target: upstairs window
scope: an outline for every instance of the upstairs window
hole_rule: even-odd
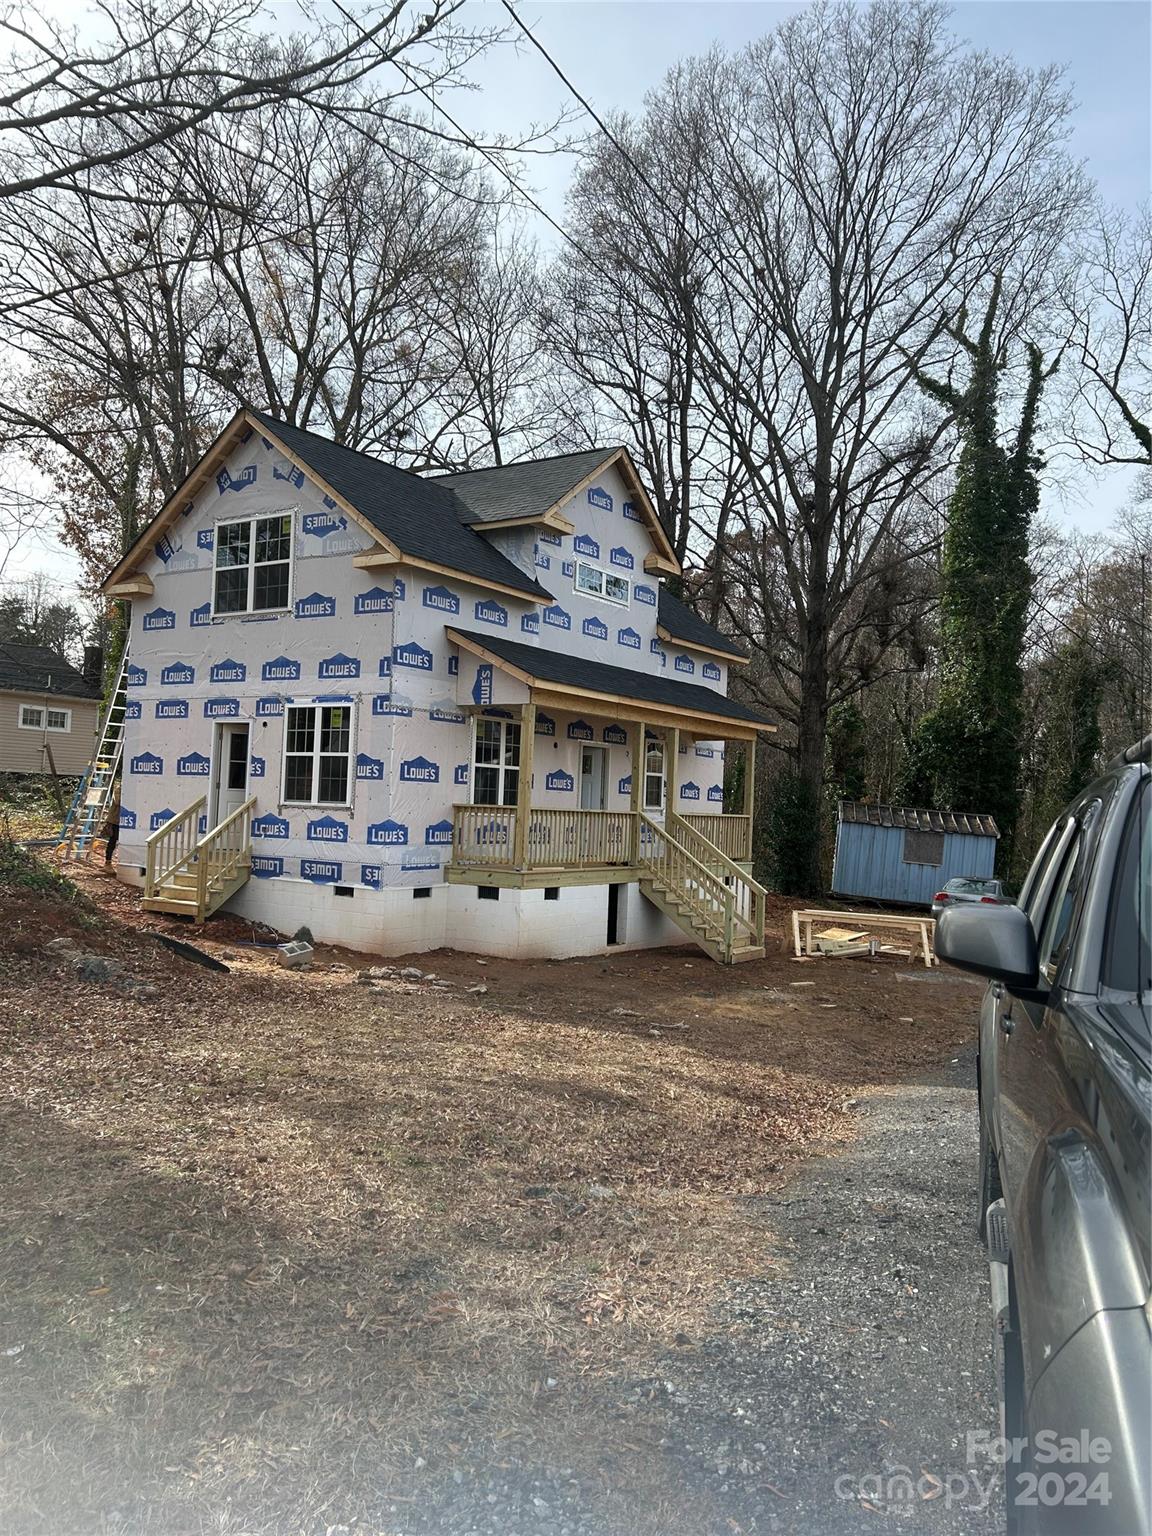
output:
[[[290,514],[275,514],[217,525],[215,532],[215,575],[213,612],[218,615],[283,610],[289,606],[292,519]]]
[[[287,803],[343,806],[350,803],[352,732],[352,705],[290,706],[286,714],[283,800]]]
[[[629,604],[630,586],[628,579],[613,572],[603,570],[583,560],[578,560],[575,565],[574,584],[576,591],[624,606]]]

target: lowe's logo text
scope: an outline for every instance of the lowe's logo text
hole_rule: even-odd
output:
[[[617,547],[610,550],[610,563],[621,568],[630,570],[634,568],[634,559],[631,553],[624,547]]]
[[[283,859],[279,857],[260,855],[251,855],[250,871],[253,876],[259,878],[273,878],[283,876]]]
[[[208,777],[210,769],[210,761],[207,756],[198,752],[193,752],[177,760],[177,776]]]
[[[637,601],[650,606],[655,606],[657,602],[657,595],[656,590],[645,584],[636,584],[633,588],[633,593]]]
[[[596,559],[600,557],[600,547],[598,542],[589,535],[583,534],[575,537],[573,541],[573,549],[576,554]]]
[[[211,605],[207,602],[191,610],[189,616],[190,627],[205,627],[211,625]]]
[[[424,757],[420,756],[400,763],[399,780],[406,782],[438,783],[440,771],[439,765]]]
[[[289,824],[287,820],[271,813],[253,819],[251,828],[253,837],[262,838],[285,839],[289,838]]]
[[[359,678],[361,665],[360,660],[342,653],[337,653],[330,657],[321,660],[319,664],[319,675],[320,679],[345,678]]]
[[[408,844],[408,826],[393,820],[386,820],[367,827],[367,840],[370,846],[400,846]]]
[[[280,656],[264,662],[261,668],[261,680],[266,681],[295,681],[301,679],[301,663],[285,656]]]
[[[159,700],[155,706],[155,718],[160,719],[189,718],[189,702],[185,700]]]
[[[346,517],[334,518],[325,512],[306,514],[302,520],[302,529],[305,534],[324,539],[333,533],[343,530],[347,528],[347,521]]]
[[[189,686],[195,681],[195,670],[193,666],[182,662],[175,662],[162,669],[160,679],[162,686]]]
[[[593,617],[583,621],[582,631],[585,636],[600,641],[606,641],[608,637],[608,628],[599,618]]]
[[[695,664],[690,658],[685,655],[679,655],[675,658],[674,665],[674,669],[678,672],[691,675],[695,673]]]
[[[205,701],[203,711],[205,718],[238,718],[240,713],[240,704],[237,698],[218,698]]]
[[[153,813],[150,819],[149,827],[152,832],[157,830],[174,817],[175,813],[171,808],[164,808]]]
[[[130,770],[131,774],[159,776],[163,774],[164,767],[162,758],[150,752],[146,752],[131,759]]]
[[[475,620],[502,627],[507,627],[508,613],[506,608],[495,602],[481,600],[476,602],[474,610]]]
[[[546,779],[546,788],[551,791],[570,792],[574,789],[574,779],[572,775],[562,770],[556,770],[548,775]]]
[[[302,878],[315,883],[334,883],[341,881],[342,871],[342,864],[338,861],[323,861],[312,859],[302,858],[300,862],[300,872]]]
[[[431,651],[424,648],[414,642],[410,642],[394,646],[393,653],[393,661],[395,665],[426,671],[433,671],[433,657]]]
[[[284,713],[284,700],[274,697],[264,697],[257,700],[256,707],[256,717],[266,717],[279,716]]]
[[[246,666],[231,659],[226,659],[213,665],[210,674],[210,682],[215,683],[238,683],[246,680]]]
[[[257,468],[254,464],[241,469],[234,477],[227,469],[222,470],[216,477],[218,492],[222,495],[230,491],[238,493],[257,482]]]
[[[723,803],[723,787],[719,785],[714,785],[709,787],[707,794],[708,801],[714,803]]]
[[[720,681],[722,677],[721,668],[713,663],[709,662],[702,665],[702,676],[709,681]]]
[[[431,845],[444,845],[451,844],[453,840],[453,823],[446,819],[426,827],[425,835],[425,843]]]
[[[689,781],[681,785],[679,793],[681,799],[697,801],[700,799],[700,787],[693,782]]]
[[[377,586],[366,592],[356,595],[354,599],[354,614],[358,615],[379,614],[387,614],[393,612],[393,601],[391,593]]]
[[[587,492],[587,503],[597,509],[612,512],[614,505],[613,497],[601,487],[594,487]]]
[[[162,608],[157,608],[143,615],[143,627],[144,631],[163,630],[171,630],[175,628],[176,622],[176,615],[173,611]]]
[[[348,839],[348,824],[331,816],[326,816],[307,822],[307,838],[311,841],[347,843]]]
[[[312,593],[305,597],[297,599],[294,610],[296,618],[305,619],[321,617],[331,617],[336,615],[337,607],[335,598],[317,593]]]
[[[554,605],[544,609],[543,616],[545,624],[565,630],[571,630],[571,616],[558,605]]]
[[[443,586],[424,587],[422,594],[422,603],[424,607],[451,614],[460,614],[460,598],[449,589]]]
[[[384,776],[384,762],[365,753],[359,753],[356,758],[356,779],[361,780],[381,781]]]

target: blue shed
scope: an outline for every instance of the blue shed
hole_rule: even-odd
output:
[[[869,804],[844,800],[839,802],[832,889],[835,896],[929,906],[935,893],[951,878],[963,876],[991,877],[994,869],[998,830],[992,816]]]

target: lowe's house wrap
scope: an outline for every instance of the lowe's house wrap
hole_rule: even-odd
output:
[[[750,800],[725,806],[725,743],[748,744],[770,724],[727,696],[728,668],[745,660],[736,644],[667,593],[660,581],[679,567],[626,450],[609,448],[448,475],[420,477],[248,409],[240,411],[178,494],[104,582],[105,593],[132,606],[118,874],[145,887],[145,906],[177,912],[202,899],[201,919],[220,905],[288,933],[305,923],[317,938],[383,954],[452,946],[495,954],[554,956],[694,941],[720,960],[740,959],[762,948],[762,906],[750,874]],[[200,899],[165,878],[165,853],[189,822],[227,874]],[[665,846],[693,854],[708,892],[674,890]]]

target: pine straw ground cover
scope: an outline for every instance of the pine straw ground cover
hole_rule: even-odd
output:
[[[701,1480],[664,1434],[642,1391],[670,1354],[700,1345],[725,1282],[778,1263],[755,1200],[800,1158],[849,1136],[855,1087],[931,1068],[966,1029],[938,988],[916,988],[917,1026],[897,1023],[893,970],[827,961],[815,987],[789,988],[816,971],[779,958],[725,972],[690,950],[526,967],[447,954],[417,959],[455,986],[389,981],[366,988],[336,950],[308,975],[279,971],[261,951],[235,949],[238,928],[208,924],[203,947],[234,956],[227,976],[178,960],[142,933],[130,892],[85,875],[102,911],[48,883],[12,877],[0,889],[0,1204],[0,1526],[7,1536],[320,1536],[334,1526],[358,1533],[585,1532],[600,1536],[699,1536],[757,1529],[754,1511]],[[105,981],[83,981],[72,958],[44,946],[61,935],[123,967]]]

